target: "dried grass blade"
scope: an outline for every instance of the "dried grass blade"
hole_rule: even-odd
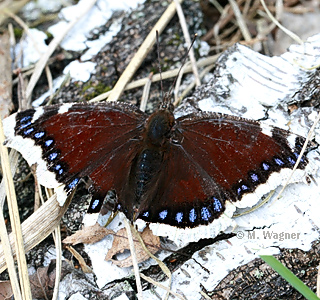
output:
[[[229,0],[230,5],[233,11],[238,23],[238,25],[244,38],[247,42],[250,42],[252,38],[248,28],[244,19],[242,15],[239,7],[235,0]]]
[[[20,290],[18,278],[16,272],[16,270],[13,256],[10,244],[8,233],[7,233],[5,221],[3,215],[3,210],[0,215],[0,233],[1,243],[3,247],[4,253],[4,257],[6,261],[10,278],[10,281],[14,297],[14,299],[21,300],[22,300],[21,290]]]
[[[0,7],[0,25],[2,25],[8,17],[5,13],[2,12],[6,11],[9,11],[13,13],[16,13],[20,11],[30,0],[26,0],[16,1],[9,0],[1,2]]]
[[[65,206],[60,207],[58,202],[56,199],[56,193],[50,199],[46,201],[44,205],[42,206],[36,211],[26,220],[22,224],[22,234],[24,242],[25,247],[25,251],[28,251],[38,244],[50,234],[56,227],[59,223],[62,216],[65,212],[68,207],[72,197],[68,197],[64,205]],[[0,273],[6,269],[6,263],[4,257],[4,252],[3,247],[4,246],[0,245]],[[15,256],[16,252],[12,234],[10,234],[10,243],[12,248],[13,256]]]
[[[148,78],[148,80],[145,85],[143,90],[143,94],[141,99],[140,108],[141,111],[145,112],[146,108],[147,102],[149,98],[150,89],[153,75],[153,73],[151,72]]]
[[[301,45],[303,45],[303,41],[301,40],[299,36],[294,33],[286,28],[282,25],[280,23],[271,13],[268,9],[266,5],[264,0],[260,0],[261,3],[268,16],[275,25],[277,26],[289,36],[294,40]]]
[[[8,116],[12,110],[13,110],[14,106],[12,102],[12,74],[11,67],[10,42],[10,38],[8,33],[0,34],[0,64],[1,68],[0,79],[0,99],[1,107],[0,114],[2,118]]]
[[[180,4],[178,0],[174,0],[174,1],[176,4],[177,13],[179,18],[180,24],[187,44],[187,48],[189,48],[191,45],[191,40],[189,32],[187,26],[186,20],[182,9]],[[193,73],[195,77],[196,86],[200,86],[202,84],[201,83],[198,70],[197,68],[196,61],[194,53],[193,48],[190,48],[189,55],[193,72]]]
[[[139,273],[139,269],[136,255],[134,243],[131,230],[132,226],[130,226],[129,222],[125,216],[123,219],[127,233],[128,239],[131,255],[132,262],[135,276],[136,283],[138,294],[138,298],[139,300],[143,300],[142,288],[140,275]]]
[[[61,277],[62,261],[62,253],[61,240],[60,225],[58,225],[55,229],[54,233],[56,252],[56,272],[54,290],[52,300],[54,300],[58,299],[59,285]]]
[[[7,195],[7,200],[9,209],[9,213],[11,224],[13,237],[16,249],[21,289],[23,299],[32,299],[28,272],[25,254],[24,244],[23,239],[18,207],[17,202],[12,176],[9,159],[7,148],[3,144],[5,138],[4,137],[2,122],[0,122],[0,144],[1,162],[6,189]]]

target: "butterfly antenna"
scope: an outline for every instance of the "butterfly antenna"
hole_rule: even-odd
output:
[[[161,94],[162,102],[166,101],[165,100],[164,97],[163,82],[162,77],[162,73],[160,59],[160,51],[159,34],[157,30],[156,32],[157,49],[158,61],[158,66],[160,78],[160,82]]]
[[[176,83],[178,77],[181,71],[185,64],[188,57],[190,51],[193,46],[194,43],[197,37],[197,34],[195,34],[191,43],[187,51],[184,55],[182,62],[182,63],[178,72],[175,78],[173,83],[170,88],[169,92],[167,94],[166,98],[169,98],[169,96],[172,92],[173,88]]]

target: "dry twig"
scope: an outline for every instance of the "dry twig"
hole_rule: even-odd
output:
[[[0,64],[1,68],[0,77],[0,117],[3,118],[9,115],[13,108],[12,97],[12,84],[11,63],[9,34],[5,33],[0,36]]]

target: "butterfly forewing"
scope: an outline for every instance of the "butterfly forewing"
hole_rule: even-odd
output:
[[[290,145],[287,140],[290,132],[269,126],[264,126],[265,130],[263,130],[259,122],[217,113],[208,113],[199,116],[185,117],[178,119],[179,129],[183,135],[183,141],[182,146],[190,155],[217,184],[222,190],[226,191],[229,199],[235,201],[241,199],[242,195],[249,192],[253,192],[258,185],[266,182],[271,173],[278,171],[282,168],[293,168],[300,148],[304,141],[302,137],[296,137],[294,140],[295,145]],[[303,168],[305,164],[301,163],[298,167]]]
[[[86,104],[69,104],[53,106],[47,108],[31,109],[15,115],[16,123],[14,135],[33,140],[35,144],[41,147],[40,157],[37,159],[45,161],[47,167],[50,172],[55,174],[56,181],[65,185],[66,192],[70,192],[76,185],[81,177],[87,176],[110,159],[120,148],[124,151],[123,147],[128,141],[138,139],[146,117],[144,113],[133,107],[121,104],[106,103],[102,105]],[[11,143],[9,135],[9,146],[16,147],[27,158],[33,154],[26,152],[28,150],[14,141]],[[110,179],[108,188],[113,189],[113,181]],[[43,180],[40,175],[39,181]]]

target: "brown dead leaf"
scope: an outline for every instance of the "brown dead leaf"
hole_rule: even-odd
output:
[[[81,230],[78,231],[74,234],[68,237],[63,240],[63,243],[75,245],[81,243],[92,244],[97,242],[101,240],[106,236],[110,234],[114,234],[114,231],[105,228],[96,223],[95,225],[87,227],[85,227]]]
[[[56,275],[56,260],[51,260],[50,264],[46,267],[38,268],[36,272],[29,276],[30,285],[31,289],[32,297],[34,299],[50,299],[52,298]],[[13,295],[12,289],[10,281],[0,281],[0,300],[11,299]],[[73,270],[66,261],[62,261],[61,280],[69,273]]]
[[[13,294],[10,281],[0,281],[0,300],[4,300],[12,298]]]
[[[53,259],[47,267],[38,268],[34,274],[29,276],[31,290],[32,294],[32,298],[41,299],[51,299],[53,294],[53,290],[55,282],[56,272],[56,263]],[[69,265],[66,261],[62,261],[61,280],[69,273],[71,272]]]
[[[105,260],[110,260],[116,265],[120,267],[128,267],[132,266],[132,262],[131,255],[125,259],[118,261],[120,260],[111,259],[116,255],[130,249],[128,241],[127,233],[125,227],[116,233],[114,239],[113,244],[111,248],[106,255]],[[152,231],[147,226],[144,231],[141,233],[141,237],[149,251],[154,254],[159,250],[160,246],[160,237],[153,235]],[[134,244],[138,263],[142,262],[148,259],[149,255],[145,251],[138,240],[134,238]]]

